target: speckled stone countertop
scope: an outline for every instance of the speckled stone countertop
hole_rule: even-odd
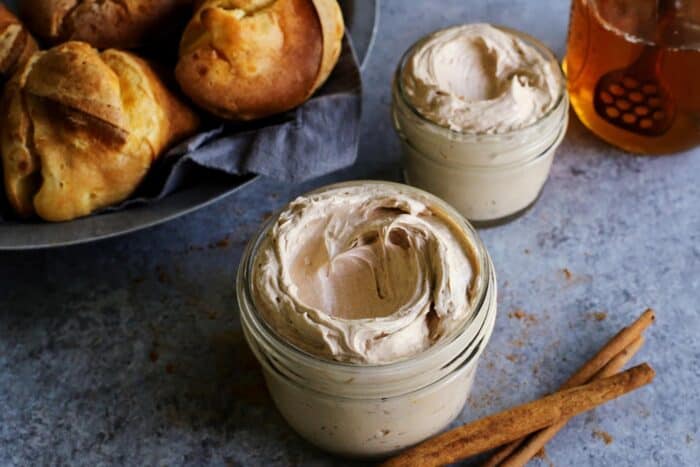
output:
[[[266,180],[208,208],[162,226],[114,240],[57,250],[0,254],[0,465],[334,465],[346,462],[328,456],[301,440],[281,419],[265,392],[261,375],[240,334],[233,287],[234,276],[244,245],[263,219],[297,194],[331,181],[359,178],[399,179],[399,146],[389,121],[390,79],[399,55],[418,37],[435,29],[460,22],[489,21],[521,29],[542,39],[561,56],[564,50],[569,1],[498,0],[486,2],[384,0],[377,42],[365,70],[365,101],[360,159],[355,167],[303,186],[289,186]],[[621,327],[650,305],[659,315],[636,362],[649,361],[659,373],[652,385],[577,418],[549,444],[538,465],[577,466],[665,466],[696,465],[700,456],[700,228],[700,150],[668,157],[640,158],[625,155],[598,140],[573,119],[544,191],[535,208],[511,224],[481,232],[499,273],[499,314],[494,334],[481,362],[473,394],[455,425],[537,397],[553,389]]]

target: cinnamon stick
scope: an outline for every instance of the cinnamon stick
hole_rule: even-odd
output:
[[[612,338],[607,343],[604,347],[600,349],[596,355],[588,361],[560,387],[560,390],[580,385],[588,382],[606,365],[617,355],[634,342],[650,324],[654,322],[655,318],[655,312],[651,309],[647,309],[631,324],[620,331]],[[482,464],[482,467],[496,467],[516,450],[520,447],[524,440],[520,439],[498,449],[486,462]]]
[[[449,431],[428,440],[412,448],[383,464],[385,467],[422,466],[436,466],[455,462],[523,437],[535,431],[551,425],[562,419],[584,412],[651,382],[655,374],[653,369],[646,363],[609,377],[600,379],[588,384],[560,391],[535,401],[524,404]]]
[[[594,376],[592,380],[610,377],[619,372],[631,359],[639,350],[643,345],[645,341],[644,335],[640,335],[636,340],[632,342],[629,346],[617,355]]]
[[[566,418],[532,435],[511,455],[503,460],[499,465],[501,467],[521,467],[526,465],[545,445],[550,440],[572,419]],[[595,380],[608,377],[614,375],[623,368],[626,363],[630,360],[643,344],[645,336],[641,335],[634,342],[616,356],[592,378]]]
[[[562,385],[561,389],[571,388],[588,382],[602,368],[613,358],[627,347],[640,336],[645,329],[655,321],[655,314],[653,310],[649,308],[643,312],[641,316],[633,323],[619,332],[590,360]]]

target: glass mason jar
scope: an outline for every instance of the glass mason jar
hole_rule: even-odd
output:
[[[428,191],[447,201],[477,226],[495,225],[510,221],[527,210],[536,200],[548,176],[555,152],[565,135],[568,123],[568,101],[563,74],[560,79],[561,87],[557,101],[551,110],[533,124],[510,132],[494,134],[473,133],[456,131],[437,124],[423,117],[411,104],[404,94],[401,78],[407,59],[418,48],[440,30],[414,43],[403,56],[395,72],[392,88],[392,116],[394,127],[400,137],[403,153],[404,176],[408,183]],[[504,31],[519,38],[535,48],[552,64],[554,69],[560,70],[555,56],[545,45],[528,35],[511,29],[498,26]]]
[[[700,2],[681,0],[572,0],[566,58],[564,64],[572,105],[580,120],[599,137],[616,146],[631,152],[646,154],[661,154],[679,151],[700,144],[700,95],[697,78],[700,73]]]
[[[311,354],[291,344],[270,327],[258,311],[253,297],[251,280],[256,256],[262,241],[275,221],[275,217],[266,222],[248,245],[238,270],[236,286],[242,328],[247,341],[260,364],[271,396],[284,418],[301,436],[322,449],[345,456],[367,458],[384,456],[421,441],[445,428],[461,411],[470,392],[479,358],[488,342],[495,323],[497,289],[495,272],[489,255],[474,229],[449,205],[429,194],[408,186],[386,182],[351,182],[329,186],[315,192],[356,184],[387,184],[401,188],[404,192],[417,194],[442,210],[466,236],[474,248],[477,266],[472,314],[454,332],[424,351],[401,361],[385,364],[359,364],[340,362]]]

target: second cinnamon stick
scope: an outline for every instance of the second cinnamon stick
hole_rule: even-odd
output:
[[[624,328],[608,341],[606,345],[602,348],[559,388],[561,390],[587,383],[601,371],[607,364],[639,338],[647,327],[655,321],[655,312],[649,308],[644,311],[634,322]],[[501,447],[484,463],[481,467],[495,467],[499,465],[522,445],[524,439],[520,439]]]
[[[452,430],[425,441],[383,464],[387,467],[395,467],[419,465],[424,466],[436,466],[455,462],[523,437],[535,431],[553,424],[562,419],[577,415],[651,382],[655,373],[649,365],[643,364],[613,376],[597,380],[588,384],[557,392],[541,399],[521,405]]]
[[[500,463],[500,467],[522,467],[540,451],[548,441],[552,438],[571,420],[567,418],[556,423],[534,434],[521,446],[511,455],[507,457]],[[626,363],[630,360],[643,344],[645,338],[641,336],[621,352],[599,371],[592,379],[606,378],[615,374],[623,368]]]

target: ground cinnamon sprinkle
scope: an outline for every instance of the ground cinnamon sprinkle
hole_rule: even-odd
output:
[[[589,319],[597,321],[603,321],[607,319],[608,313],[604,311],[590,311],[592,312],[587,312],[585,315],[586,319]]]
[[[217,248],[224,248],[228,247],[230,242],[228,237],[225,237],[217,241],[212,245]]]
[[[517,355],[511,354],[507,355],[506,354],[506,359],[507,359],[512,362],[516,362],[518,359]]]
[[[601,440],[607,445],[611,444],[613,441],[613,437],[608,433],[604,431],[601,431],[595,430],[592,432],[592,436]]]
[[[567,269],[569,268],[563,268],[562,271],[564,275],[564,276],[567,280],[571,280],[573,276],[573,275],[570,270]]]
[[[518,319],[521,319],[526,316],[525,312],[522,310],[520,308],[509,313],[509,317],[514,317]]]
[[[524,343],[523,341],[519,339],[514,339],[516,340],[512,340],[511,343],[514,347],[520,348],[524,347]]]
[[[165,284],[169,283],[170,281],[169,275],[166,273],[162,266],[157,266],[156,268],[157,278],[160,283]]]
[[[529,323],[536,323],[537,319],[534,315],[526,313],[523,309],[517,309],[512,311],[508,314],[509,318],[517,318],[515,319],[523,320]]]

